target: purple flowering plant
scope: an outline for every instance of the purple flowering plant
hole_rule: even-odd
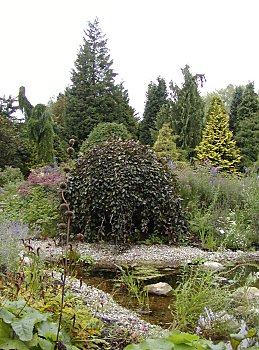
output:
[[[64,182],[65,180],[65,175],[64,175],[60,172],[58,167],[54,167],[49,166],[45,167],[36,169],[32,169],[30,174],[28,177],[27,181],[19,186],[18,193],[25,196],[30,194],[31,192],[32,187],[39,186],[41,186],[47,189],[56,190],[58,189],[59,183]]]

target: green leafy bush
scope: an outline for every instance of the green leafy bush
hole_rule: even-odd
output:
[[[31,188],[30,194],[25,196],[15,194],[5,197],[5,206],[4,215],[7,220],[12,221],[21,221],[29,225],[30,230],[33,231],[37,230],[39,234],[44,236],[47,235],[54,236],[57,231],[57,224],[60,220],[59,203],[59,198],[52,191],[48,190],[40,186],[36,186]]]
[[[180,200],[176,194],[176,180],[168,166],[161,163],[155,154],[146,146],[140,145],[133,141],[113,140],[104,144],[92,147],[86,155],[78,160],[68,179],[68,196],[71,207],[76,215],[73,224],[74,233],[82,232],[88,241],[112,241],[116,243],[131,242],[147,239],[153,234],[163,238],[165,242],[175,242],[180,237],[186,235],[187,230],[180,204]]]
[[[104,123],[99,123],[91,132],[88,137],[82,144],[80,150],[81,153],[83,154],[90,148],[94,145],[97,144],[116,138],[118,139],[119,138],[123,140],[126,140],[130,138],[130,135],[125,125],[124,124],[120,124],[113,122],[112,123],[106,122],[102,122]]]
[[[6,169],[1,170],[0,168],[0,187],[2,187],[10,183],[14,183],[19,182],[23,180],[23,176],[19,168],[13,168],[10,166],[8,166],[4,168]]]

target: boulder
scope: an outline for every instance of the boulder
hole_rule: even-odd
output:
[[[172,287],[167,283],[163,282],[159,282],[159,283],[147,285],[145,288],[148,293],[151,294],[159,295],[164,296],[168,296],[171,292],[172,291]]]
[[[220,263],[213,261],[205,261],[203,265],[204,269],[217,272],[218,271],[220,271],[224,269],[224,266]]]
[[[234,299],[238,300],[237,301],[241,299],[244,299],[249,302],[259,301],[259,289],[255,287],[241,287],[237,289],[233,294]]]

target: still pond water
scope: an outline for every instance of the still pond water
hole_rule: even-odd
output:
[[[150,312],[146,314],[141,312],[139,304],[137,302],[136,298],[129,293],[125,284],[121,283],[119,270],[95,269],[86,275],[79,275],[87,284],[102,290],[112,295],[113,299],[120,305],[137,312],[140,311],[139,316],[150,323],[158,325],[164,328],[169,328],[172,322],[172,314],[169,306],[174,302],[173,296],[163,296],[149,295],[149,308]],[[145,267],[137,266],[132,270],[135,276],[139,278],[143,287],[148,284],[160,282],[167,282],[175,289],[181,278],[182,270],[169,268],[162,269],[158,269],[151,267],[143,266]],[[236,288],[245,283],[247,276],[252,273],[257,275],[258,279],[250,284],[258,288],[259,288],[259,265],[255,263],[245,266],[244,265],[236,266],[233,270],[233,266],[221,273],[223,283],[233,283],[234,276],[239,276],[239,281]]]

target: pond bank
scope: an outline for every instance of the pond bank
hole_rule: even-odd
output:
[[[81,257],[90,257],[94,259],[96,267],[105,268],[115,268],[115,264],[127,264],[128,266],[145,265],[160,267],[179,267],[196,260],[202,259],[224,263],[230,262],[234,263],[259,262],[259,250],[255,251],[233,251],[227,250],[212,252],[202,250],[196,247],[179,247],[164,245],[143,245],[117,246],[105,243],[93,244],[80,242],[76,244],[71,244],[72,249],[77,250]],[[35,249],[40,248],[40,255],[51,260],[55,260],[62,256],[65,248],[55,244],[55,241],[51,240],[35,240],[30,243]]]
[[[94,259],[95,263],[95,268],[116,268],[116,265],[123,264],[127,264],[128,266],[145,265],[164,268],[166,267],[177,268],[189,263],[197,261],[201,259],[220,262],[224,264],[231,263],[247,263],[251,262],[255,263],[259,263],[259,251],[250,252],[236,251],[227,251],[213,252],[203,251],[195,247],[178,247],[163,245],[137,245],[125,247],[110,245],[112,244],[97,244],[79,243],[69,247],[78,251],[81,257],[90,257]],[[82,282],[74,278],[68,278],[68,283],[73,293],[82,298],[92,314],[103,321],[107,332],[115,330],[122,333],[126,330],[131,343],[139,336],[149,337],[150,336],[160,336],[167,331],[159,326],[150,323],[143,320],[137,312],[131,311],[121,306],[113,299],[111,295],[99,289]],[[54,261],[59,260],[63,253],[65,248],[55,244],[54,240],[49,240],[39,241],[35,240],[30,243],[34,249],[40,248],[39,251],[40,256]],[[118,347],[114,347],[114,349],[123,349]]]

